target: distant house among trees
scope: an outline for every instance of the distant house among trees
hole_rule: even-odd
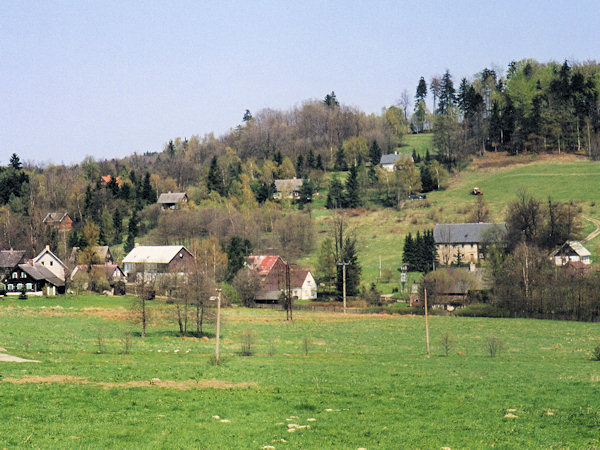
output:
[[[0,278],[4,272],[7,272],[15,268],[20,264],[25,262],[25,250],[17,250],[11,249],[9,250],[0,250]]]
[[[413,160],[412,156],[409,154],[401,154],[396,152],[391,154],[385,154],[381,156],[380,164],[383,169],[392,172],[395,170],[395,165],[398,160],[404,159],[408,159]]]
[[[294,178],[290,179],[274,180],[276,191],[273,196],[273,198],[278,199],[284,198],[295,199],[299,199],[300,195],[301,187],[303,183],[303,179],[299,178]]]
[[[460,223],[458,224],[436,224],[434,230],[434,240],[437,250],[438,258],[438,262],[443,265],[466,263],[479,263],[484,258],[485,246],[497,241],[506,233],[506,223]]]
[[[186,192],[175,193],[169,192],[167,193],[161,193],[158,199],[157,203],[160,204],[163,210],[170,209],[179,209],[180,207],[188,202],[188,198]]]
[[[71,231],[73,228],[73,221],[67,212],[52,212],[47,214],[43,221],[44,224],[55,227],[59,231]]]
[[[93,287],[92,284],[99,286],[105,286],[106,290],[113,289],[116,282],[121,281],[126,281],[126,277],[123,271],[115,264],[96,264],[92,265],[77,265],[71,274],[70,278],[74,281],[79,281],[82,289],[89,289]]]
[[[141,278],[143,273],[146,281],[153,281],[165,274],[181,274],[187,271],[187,265],[193,261],[194,257],[184,246],[178,245],[172,245],[168,246],[138,246],[134,248],[127,254],[123,260],[123,270],[129,281],[134,282]]]
[[[251,255],[246,258],[246,266],[252,270],[257,272],[261,282],[261,287],[254,298],[258,302],[277,302],[282,292],[286,291],[287,283],[286,274],[288,263],[279,256],[275,255]],[[296,299],[311,300],[317,298],[316,283],[310,271],[303,269],[289,269],[290,278],[290,286],[292,297]]]
[[[552,252],[550,256],[556,266],[563,266],[573,262],[579,262],[588,265],[592,263],[590,258],[591,254],[579,241],[567,241],[561,246],[559,248]]]

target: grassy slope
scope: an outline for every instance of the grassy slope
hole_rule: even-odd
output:
[[[451,447],[600,447],[600,363],[589,360],[589,351],[598,339],[598,325],[588,323],[431,317],[432,358],[424,357],[423,318],[393,316],[351,317],[297,313],[294,323],[283,322],[281,312],[227,309],[222,342],[227,364],[216,368],[206,363],[215,343],[179,339],[172,333],[175,327],[154,316],[161,324],[151,326],[147,340],[135,337],[131,355],[121,355],[119,339],[128,324],[118,320],[121,309],[82,309],[113,302],[113,308],[127,305],[130,300],[97,298],[75,299],[69,297],[34,301],[4,301],[0,307],[0,344],[16,355],[42,360],[40,364],[1,363],[1,378],[56,375],[84,377],[91,383],[15,384],[0,382],[3,424],[0,435],[3,446],[136,448],[143,447],[260,448],[265,445],[294,448]],[[154,379],[177,381],[218,379],[236,382],[256,382],[258,387],[225,390],[101,387],[93,383],[142,381]],[[249,328],[256,333],[255,357],[237,357],[241,333]],[[487,355],[484,344],[488,335],[498,335],[506,348],[495,360]],[[448,330],[457,342],[449,357],[443,357],[439,337]],[[98,329],[105,335],[107,353],[96,354]],[[312,427],[293,433],[286,432],[288,422]],[[305,356],[302,343],[304,336],[310,337],[309,353]],[[504,418],[510,409],[517,418]],[[40,307],[60,304],[65,309]],[[230,421],[222,424],[214,415]]]
[[[383,266],[393,268],[395,277],[391,285],[384,284],[379,286],[383,292],[387,292],[400,281],[396,269],[401,263],[403,242],[405,234],[431,228],[437,223],[467,221],[476,198],[469,193],[474,186],[481,188],[491,211],[492,220],[503,221],[507,203],[515,199],[520,190],[524,189],[537,198],[544,201],[550,196],[555,200],[566,201],[574,200],[582,208],[584,215],[600,218],[595,202],[600,200],[600,163],[570,156],[543,156],[535,158],[528,156],[509,157],[504,154],[486,154],[485,158],[476,160],[470,167],[451,178],[447,189],[428,194],[427,202],[407,202],[402,210],[386,209],[362,210],[349,214],[349,221],[358,234],[360,242],[360,258],[363,268],[363,280],[368,284],[377,280],[379,269],[379,255]],[[331,212],[323,209],[326,192],[322,192],[319,202],[314,207],[314,214],[319,232],[318,243],[325,233]],[[431,134],[408,136],[406,148],[419,148],[423,152],[431,143]],[[314,252],[300,262],[315,268],[318,251],[317,244]],[[600,237],[586,244],[594,256],[600,254]],[[595,226],[583,220],[583,236],[592,231]]]

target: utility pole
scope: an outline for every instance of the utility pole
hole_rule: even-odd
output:
[[[217,291],[217,307],[216,330],[216,337],[215,358],[215,362],[217,366],[219,363],[219,355],[220,333],[220,318],[221,300],[221,296],[222,290],[218,288]]]
[[[286,319],[292,321],[293,321],[292,306],[291,282],[290,271],[290,266],[286,262],[286,294],[287,298],[286,305]]]
[[[338,267],[340,265],[342,266],[343,276],[343,312],[345,315],[347,311],[346,304],[346,266],[350,264],[347,262],[340,262],[342,263],[337,263]]]
[[[426,344],[427,356],[430,356],[430,347],[429,336],[428,315],[428,314],[427,291],[425,287],[424,289],[424,297],[425,315],[426,335]]]

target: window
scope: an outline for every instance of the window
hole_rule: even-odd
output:
[[[12,284],[8,284],[8,291],[13,291],[14,289],[14,285]]]
[[[19,273],[15,272],[13,273],[12,274],[12,278],[14,279],[18,278],[18,274]]]
[[[27,274],[24,272],[21,273],[21,278],[26,278]]]
[[[23,286],[23,285],[22,283],[18,283],[17,286],[17,290],[20,290],[18,291],[22,290]]]
[[[50,266],[53,266],[53,261],[50,261]]]
[[[29,291],[33,290],[32,285],[32,283],[26,283],[26,289]]]

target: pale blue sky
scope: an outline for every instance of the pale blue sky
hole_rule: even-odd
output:
[[[597,1],[372,1],[368,2],[332,1],[189,2],[181,1],[31,1],[3,0],[0,21],[0,83],[2,94],[0,105],[0,164],[6,165],[11,152],[17,152],[24,161],[76,163],[89,154],[99,159],[161,149],[170,138],[213,132],[218,136],[240,123],[246,107],[254,112],[266,107],[285,110],[308,99],[321,99],[333,89],[340,101],[370,113],[395,103],[405,88],[413,97],[420,75],[428,79],[449,69],[457,83],[462,76],[469,77],[486,66],[504,69],[510,61],[530,57],[541,61],[598,59],[600,50],[600,6]]]

